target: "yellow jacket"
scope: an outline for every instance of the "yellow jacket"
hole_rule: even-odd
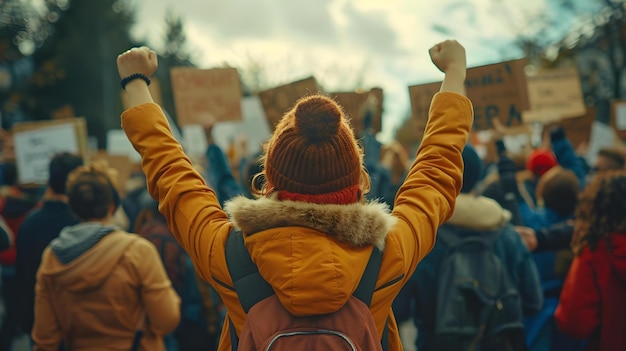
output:
[[[35,351],[57,351],[62,341],[66,344],[66,350],[130,350],[137,328],[145,331],[141,340],[139,351],[165,351],[163,336],[172,332],[178,325],[180,318],[180,300],[167,276],[157,250],[153,244],[137,235],[115,230],[104,236],[98,243],[68,264],[62,264],[49,247],[43,253],[42,262],[37,274],[35,309],[35,321],[32,333]]]
[[[389,350],[401,350],[401,343],[391,308],[392,302],[419,262],[433,248],[437,227],[451,216],[461,186],[463,165],[461,153],[473,121],[472,105],[467,98],[453,93],[438,93],[433,99],[427,128],[417,157],[396,197],[394,209],[391,214],[385,204],[365,203],[345,205],[321,205],[277,200],[272,197],[254,200],[241,197],[230,200],[222,210],[214,192],[197,172],[179,144],[172,135],[167,121],[158,105],[146,104],[129,109],[122,114],[122,125],[129,139],[142,157],[142,167],[146,175],[149,192],[157,200],[176,238],[189,253],[200,276],[211,284],[220,295],[228,311],[226,325],[231,320],[239,334],[244,323],[245,315],[234,292],[225,259],[225,243],[232,226],[238,226],[245,235],[245,244],[264,279],[270,283],[284,306],[295,315],[324,314],[338,310],[348,299],[356,287],[365,268],[373,245],[384,247],[381,269],[371,304],[371,310],[380,335],[389,317]],[[225,327],[222,332],[219,351],[231,350],[229,328]]]

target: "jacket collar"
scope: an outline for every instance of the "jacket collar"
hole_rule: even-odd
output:
[[[227,201],[224,208],[229,215],[233,223],[247,235],[251,235],[272,228],[294,226],[311,228],[328,235],[334,236],[338,241],[357,246],[375,245],[383,250],[387,233],[395,226],[397,219],[391,215],[389,207],[385,204],[376,202],[356,203],[347,205],[319,204],[291,201],[280,201],[274,196],[266,197],[253,200],[240,196]]]

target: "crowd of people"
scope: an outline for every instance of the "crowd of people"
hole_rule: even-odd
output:
[[[494,120],[495,161],[487,164],[467,140],[473,124],[472,103],[465,95],[466,50],[456,41],[444,41],[429,50],[433,64],[445,74],[440,91],[433,97],[428,124],[416,155],[397,142],[383,145],[367,127],[355,134],[338,103],[322,94],[305,97],[283,116],[260,154],[233,158],[212,141],[213,120],[203,125],[209,143],[203,159],[190,159],[173,135],[161,108],[153,102],[147,87],[158,64],[155,53],[146,47],[130,49],[116,59],[130,107],[121,116],[122,127],[142,159],[141,168],[122,184],[116,171],[105,163],[69,153],[56,154],[49,162],[49,179],[45,187],[17,183],[15,162],[6,159],[2,169],[4,191],[0,200],[0,257],[2,296],[5,308],[0,331],[0,350],[10,350],[17,337],[27,335],[30,350],[203,350],[330,349],[344,342],[364,350],[624,350],[626,339],[621,326],[626,318],[626,155],[621,147],[601,149],[592,165],[575,150],[562,127],[546,125],[541,145],[516,154],[505,147],[506,127]]]

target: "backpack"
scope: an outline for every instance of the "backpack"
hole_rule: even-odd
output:
[[[517,287],[513,282],[504,265],[494,251],[494,243],[498,237],[498,233],[482,233],[478,235],[467,235],[459,238],[453,233],[441,231],[437,238],[447,244],[447,250],[441,263],[437,283],[435,309],[436,313],[432,349],[442,351],[451,350],[458,351],[465,350],[496,351],[525,350],[524,327],[520,295]]]
[[[194,268],[187,253],[173,236],[166,223],[157,216],[153,217],[142,210],[138,219],[136,233],[147,239],[157,248],[167,275],[181,300],[181,321],[173,333],[178,351],[189,351],[211,349],[217,338],[216,330],[209,330],[204,314],[212,312],[214,306],[206,305],[198,285]]]
[[[369,308],[380,268],[382,252],[377,248],[373,249],[366,268],[355,291],[344,306],[336,312],[324,315],[310,316],[294,316],[285,309],[269,284],[261,277],[244,244],[243,234],[238,230],[233,230],[228,237],[226,247],[226,262],[237,294],[244,311],[247,315],[242,331],[238,338],[232,322],[230,324],[232,350],[265,350],[269,351],[290,350],[358,350],[377,351],[387,347],[387,323],[381,339],[379,335]]]
[[[143,221],[136,231],[139,235],[150,241],[157,248],[169,280],[170,279],[175,290],[180,294],[184,288],[186,279],[187,265],[187,254],[173,236],[166,223],[158,219],[154,218]]]

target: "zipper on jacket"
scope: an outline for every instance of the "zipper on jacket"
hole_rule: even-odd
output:
[[[399,276],[400,277],[395,278],[390,281],[386,283],[385,283],[376,289],[374,290],[377,291],[378,291],[390,286],[402,280],[405,276],[405,274],[404,273]]]
[[[274,343],[279,339],[283,337],[298,336],[302,336],[320,334],[327,334],[340,337],[342,339],[348,344],[353,351],[357,351],[355,344],[351,341],[349,337],[343,333],[330,330],[320,329],[313,331],[301,331],[282,333],[278,334],[271,339],[266,348],[265,351],[270,351]]]
[[[214,276],[212,276],[213,280],[217,283],[223,287],[228,289],[232,291],[235,291],[235,289],[227,284],[219,280]]]

